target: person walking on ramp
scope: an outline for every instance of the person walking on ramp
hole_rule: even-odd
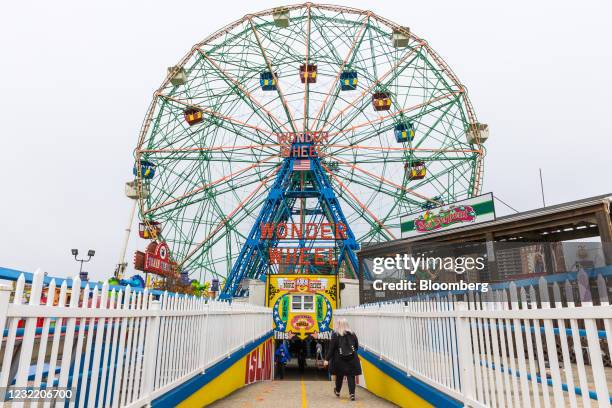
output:
[[[291,357],[284,340],[278,344],[275,354],[276,371],[278,376],[281,380],[285,378],[284,377],[285,367]]]
[[[362,374],[361,366],[358,355],[358,340],[356,335],[349,329],[348,321],[344,318],[338,318],[335,322],[335,330],[331,337],[326,359],[324,364],[329,366],[330,373],[336,376],[335,381],[334,394],[339,397],[343,382],[343,379],[346,375],[349,391],[350,400],[355,401],[356,376]]]

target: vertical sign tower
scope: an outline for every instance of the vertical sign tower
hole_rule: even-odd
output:
[[[328,139],[326,134],[303,133],[299,134],[281,134],[279,138],[282,160],[273,185],[229,275],[220,297],[224,299],[242,295],[244,291],[241,286],[243,279],[263,279],[267,274],[284,273],[321,274],[337,273],[341,270],[350,276],[357,277],[358,263],[355,252],[359,246],[342,210],[337,197],[326,173],[328,165],[323,161],[320,146]]]

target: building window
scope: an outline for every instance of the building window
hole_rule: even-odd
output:
[[[314,312],[314,295],[292,295],[292,311],[310,312]]]

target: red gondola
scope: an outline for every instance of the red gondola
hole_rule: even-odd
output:
[[[377,92],[372,95],[372,103],[375,110],[378,111],[389,110],[391,106],[391,100],[389,92]]]
[[[302,83],[316,83],[317,73],[317,65],[315,64],[302,64],[300,67],[300,79]]]
[[[419,180],[425,178],[427,173],[425,163],[426,162],[420,161],[416,162],[413,162],[411,165],[407,164],[405,166],[408,174],[407,175],[409,180]]]
[[[190,126],[194,125],[203,121],[203,113],[200,109],[194,108],[189,108],[184,111],[184,115],[185,119]]]

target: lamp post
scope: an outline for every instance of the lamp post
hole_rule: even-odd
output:
[[[82,273],[83,263],[89,262],[91,259],[95,254],[95,250],[89,249],[87,253],[87,259],[84,258],[80,259],[77,258],[78,254],[78,249],[71,249],[71,252],[77,262],[80,262],[80,268],[79,275],[83,274]]]

